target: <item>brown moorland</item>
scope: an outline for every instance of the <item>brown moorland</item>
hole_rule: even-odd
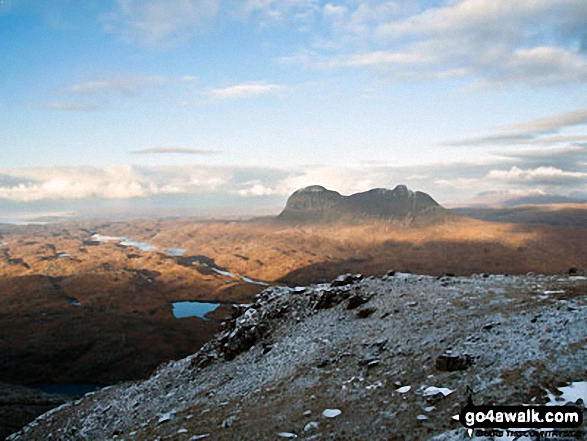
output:
[[[515,274],[530,272],[550,274],[564,273],[573,267],[587,268],[587,226],[567,227],[539,224],[488,222],[435,210],[435,219],[401,219],[368,217],[335,222],[289,222],[277,217],[243,221],[195,221],[190,218],[109,223],[80,222],[33,226],[0,226],[0,381],[19,384],[88,382],[102,384],[147,377],[162,362],[183,357],[195,352],[218,331],[221,321],[231,315],[231,303],[249,303],[267,284],[304,285],[326,281],[346,272],[381,275],[391,270],[438,275],[466,275],[474,273]],[[224,304],[205,317],[174,318],[171,304],[177,301],[201,301]],[[126,238],[154,245],[156,249],[144,251],[135,246],[120,244],[121,240],[97,241],[95,234]],[[182,248],[183,255],[174,255],[168,248]],[[557,210],[558,217],[566,212]]]
[[[172,302],[189,300],[228,303],[247,303],[265,286],[240,279],[244,277],[272,284],[303,285],[325,281],[348,271],[380,276],[391,269],[436,275],[483,273],[563,273],[572,267],[587,267],[587,229],[485,222],[464,217],[451,216],[442,222],[428,225],[404,225],[400,222],[372,220],[364,224],[286,224],[269,219],[233,222],[195,222],[190,219],[156,220],[103,224],[62,224],[4,229],[0,259],[0,317],[2,333],[0,341],[0,380],[22,383],[87,381],[105,383],[147,376],[162,361],[182,357],[195,351],[217,331],[219,320],[229,314],[229,306],[216,310],[209,321],[196,317],[177,319],[172,314]],[[99,244],[92,240],[92,233],[127,237],[157,246],[159,250],[145,251],[111,242]],[[161,251],[167,247],[185,249],[184,256],[171,256]],[[234,278],[215,272],[211,267],[232,273]]]

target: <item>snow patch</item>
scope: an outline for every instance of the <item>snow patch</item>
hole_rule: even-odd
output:
[[[425,397],[437,395],[437,394],[441,393],[445,396],[447,396],[453,392],[454,391],[447,388],[440,388],[432,386],[429,387],[425,389],[423,394]]]
[[[323,412],[323,416],[327,418],[333,418],[339,416],[342,412],[341,410],[337,409],[325,409]]]
[[[411,388],[411,386],[407,385],[409,386],[404,386],[397,389],[397,392],[403,394],[403,393],[407,393]]]

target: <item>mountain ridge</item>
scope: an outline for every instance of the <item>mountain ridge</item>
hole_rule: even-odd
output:
[[[293,222],[311,222],[324,223],[338,221],[360,222],[370,218],[387,219],[410,223],[415,220],[435,221],[445,217],[450,213],[429,195],[423,192],[410,190],[404,185],[397,185],[393,190],[385,188],[377,188],[345,196],[319,185],[313,185],[295,191],[289,198],[283,211],[277,216],[277,220]]]

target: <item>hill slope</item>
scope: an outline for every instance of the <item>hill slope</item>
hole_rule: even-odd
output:
[[[342,277],[331,283],[302,288],[271,287],[264,291],[253,305],[241,308],[237,317],[225,325],[226,329],[196,354],[160,368],[149,380],[108,388],[37,419],[9,440],[48,439],[104,439],[116,437],[132,440],[171,439],[278,439],[285,436],[307,439],[425,439],[460,426],[451,418],[465,404],[467,385],[474,389],[476,403],[546,403],[550,392],[568,382],[584,380],[587,329],[586,278],[582,276],[514,276],[431,277],[398,273],[380,278]],[[439,363],[443,355],[459,363]],[[461,439],[462,431],[442,439]]]

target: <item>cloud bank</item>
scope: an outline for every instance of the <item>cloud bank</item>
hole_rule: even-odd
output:
[[[492,88],[518,84],[539,87],[587,82],[587,33],[584,24],[587,20],[587,6],[584,0],[541,0],[518,2],[507,0],[446,0],[433,4],[411,1],[397,2],[386,0],[335,0],[327,2],[314,0],[185,0],[170,2],[161,0],[117,0],[113,9],[102,17],[104,28],[130,42],[145,45],[165,46],[181,43],[206,30],[213,23],[221,21],[228,27],[235,21],[248,23],[262,30],[286,26],[308,36],[308,43],[293,53],[280,55],[277,59],[319,69],[346,68],[364,68],[402,78],[427,79],[464,79],[476,88]]]
[[[281,62],[296,63],[319,69],[346,68],[368,68],[387,75],[403,78],[443,80],[461,78],[476,89],[493,88],[521,84],[534,87],[548,87],[556,85],[583,84],[587,82],[586,32],[584,25],[587,18],[587,6],[583,0],[543,0],[520,2],[505,0],[460,0],[441,2],[440,6],[430,7],[420,6],[415,2],[366,1],[329,3],[321,8],[320,24],[330,26],[330,32],[312,46],[279,58]]]
[[[515,158],[515,164],[507,157],[483,163],[462,163],[410,166],[377,165],[361,164],[345,167],[311,166],[292,168],[282,168],[197,165],[158,166],[54,167],[0,170],[0,201],[23,202],[70,200],[76,201],[142,199],[167,197],[184,198],[205,195],[219,207],[225,201],[236,198],[270,198],[283,202],[293,191],[309,185],[318,184],[348,194],[379,187],[392,188],[399,184],[406,184],[411,188],[428,192],[441,203],[462,204],[483,194],[540,195],[556,194],[561,195],[584,194],[587,190],[587,173],[580,163],[571,164],[578,155],[587,155],[587,146],[551,155],[559,161],[552,161],[542,152],[521,152]]]

